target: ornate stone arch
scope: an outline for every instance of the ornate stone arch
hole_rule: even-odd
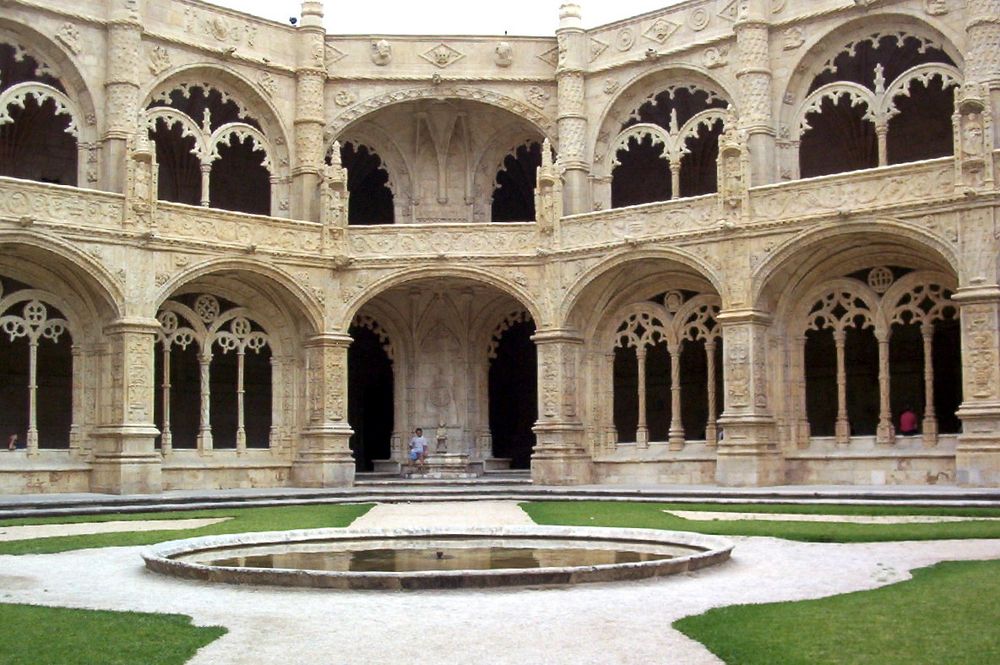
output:
[[[246,259],[219,258],[208,260],[190,267],[185,271],[174,276],[163,285],[152,302],[155,309],[150,315],[154,314],[172,294],[184,291],[191,284],[214,274],[244,272],[255,276],[261,280],[258,284],[244,285],[248,289],[269,288],[276,303],[277,311],[286,316],[290,315],[299,317],[305,325],[301,333],[305,335],[316,334],[325,329],[324,308],[312,294],[308,292],[298,279],[276,266]],[[194,287],[197,291],[203,287]]]
[[[77,330],[92,328],[96,334],[102,325],[126,315],[125,298],[119,281],[94,257],[60,239],[36,232],[14,231],[0,231],[0,267],[14,279],[51,291],[56,288],[68,294],[58,306],[78,325]]]
[[[503,168],[506,157],[513,154],[520,146],[527,146],[535,140],[541,145],[545,137],[526,127],[521,123],[514,121],[500,129],[480,152],[474,171],[473,191],[477,197],[476,210],[483,210],[483,217],[488,216],[485,212],[489,210],[493,193],[496,188],[496,177]]]
[[[542,316],[542,307],[525,287],[505,277],[500,276],[490,270],[473,267],[458,266],[448,267],[419,267],[391,274],[373,282],[367,288],[356,294],[347,302],[334,328],[341,331],[346,331],[354,317],[366,303],[380,294],[398,286],[420,279],[446,277],[464,278],[491,286],[515,299],[525,307],[536,322],[546,321]]]
[[[394,196],[401,200],[410,196],[413,191],[412,174],[413,168],[393,137],[380,127],[371,123],[355,124],[330,139],[323,154],[329,156],[334,144],[338,142],[342,145],[349,142],[366,146],[382,159],[382,166],[389,176],[387,186],[393,192]]]
[[[480,102],[514,113],[531,124],[544,136],[551,139],[557,135],[554,119],[524,102],[515,99],[503,93],[479,87],[458,84],[426,87],[403,88],[378,94],[359,101],[347,107],[332,119],[328,127],[329,134],[333,136],[339,135],[355,123],[362,121],[376,111],[396,104],[423,99],[459,99]]]
[[[764,301],[768,291],[779,274],[793,261],[801,258],[812,252],[825,251],[831,244],[855,238],[865,238],[868,245],[875,240],[884,240],[899,243],[915,254],[923,254],[940,269],[948,269],[961,276],[961,263],[958,259],[955,246],[939,236],[935,235],[920,227],[897,220],[881,219],[874,224],[869,220],[855,221],[820,227],[790,238],[773,250],[769,255],[751,274],[750,301],[757,308],[770,309],[774,306]],[[788,303],[778,303],[779,308],[783,310]],[[807,264],[800,271],[810,269]]]
[[[639,72],[619,87],[619,91],[609,101],[599,116],[599,121],[592,131],[592,167],[595,175],[610,176],[611,160],[613,156],[612,143],[621,131],[622,126],[634,111],[657,94],[670,86],[697,87],[726,102],[730,111],[737,112],[734,81],[724,81],[702,67],[672,65],[659,70]]]
[[[31,56],[41,65],[45,72],[62,83],[65,95],[72,103],[77,115],[80,142],[91,143],[98,139],[98,114],[90,90],[90,86],[72,59],[61,46],[47,36],[27,26],[0,18],[0,41],[22,47],[27,55]]]
[[[786,181],[798,175],[798,158],[797,141],[801,134],[800,123],[810,107],[820,103],[822,97],[832,95],[849,95],[855,103],[865,103],[873,117],[877,111],[875,103],[855,96],[860,90],[832,86],[821,95],[819,88],[810,94],[809,89],[815,77],[824,71],[830,71],[834,59],[840,53],[853,50],[859,42],[895,35],[916,37],[925,45],[941,48],[956,65],[948,75],[961,71],[964,62],[961,51],[954,46],[964,40],[964,35],[956,34],[936,18],[901,7],[894,7],[890,10],[882,9],[867,12],[864,17],[851,20],[827,32],[809,35],[800,49],[802,54],[786,83],[781,97],[783,101],[777,114],[780,176]],[[913,77],[898,76],[899,80],[914,81]],[[889,94],[890,99],[898,97],[898,93]]]
[[[724,281],[715,268],[699,257],[681,248],[672,247],[640,250],[630,249],[623,249],[611,254],[577,276],[567,289],[556,310],[560,323],[570,321],[585,294],[598,279],[627,264],[640,261],[659,260],[668,261],[690,271],[695,277],[705,280],[708,284],[725,302],[728,294]]]

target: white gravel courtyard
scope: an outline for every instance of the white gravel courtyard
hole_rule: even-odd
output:
[[[436,663],[598,663],[685,664],[720,663],[710,652],[669,628],[675,619],[721,605],[810,598],[875,587],[908,578],[908,571],[944,560],[1000,558],[1000,539],[858,544],[811,544],[767,538],[733,538],[736,544],[731,562],[696,573],[642,581],[560,588],[528,588],[474,591],[366,592],[227,586],[180,580],[146,572],[137,547],[96,549],[46,555],[0,556],[0,601],[101,609],[180,613],[192,616],[197,625],[223,625],[230,631],[189,661],[193,665]],[[527,517],[514,502],[484,502],[379,505],[355,523],[360,527],[439,524],[518,525]]]

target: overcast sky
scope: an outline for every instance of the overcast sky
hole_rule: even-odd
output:
[[[453,1],[427,0],[420,2],[413,0],[324,0],[326,31],[332,34],[438,34],[471,35],[553,35],[558,23],[558,8],[565,0],[502,0],[487,2],[480,0]],[[681,0],[577,0],[582,8],[584,27],[593,27],[677,3]],[[212,3],[270,19],[284,22],[300,13],[300,0],[210,0]]]

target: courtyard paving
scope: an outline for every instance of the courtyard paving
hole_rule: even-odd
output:
[[[698,665],[721,662],[699,645],[669,627],[675,619],[722,605],[811,598],[880,586],[909,578],[908,571],[944,560],[1000,558],[1000,540],[975,540],[855,544],[821,544],[738,537],[732,560],[722,566],[681,576],[637,582],[585,585],[573,588],[524,588],[480,591],[360,592],[213,585],[165,577],[145,571],[137,548],[105,548],[46,555],[0,556],[0,599],[4,601],[87,608],[181,613],[192,616],[198,625],[225,625],[230,632],[198,653],[191,665],[407,663],[642,663]],[[514,501],[381,504],[354,523],[359,527],[531,524]]]

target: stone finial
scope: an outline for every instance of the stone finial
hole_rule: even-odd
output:
[[[541,166],[546,169],[552,167],[551,143],[548,138],[544,138],[541,150],[542,165]]]
[[[300,25],[303,27],[310,27],[323,28],[323,23],[324,9],[322,1],[318,0],[304,0],[301,5],[301,20]]]
[[[333,144],[331,150],[331,166],[339,168],[342,167],[341,156],[341,145],[338,139]]]
[[[580,5],[573,3],[565,3],[559,7],[559,19],[560,17],[559,28],[562,29],[570,28],[577,29],[582,29],[582,14]]]

